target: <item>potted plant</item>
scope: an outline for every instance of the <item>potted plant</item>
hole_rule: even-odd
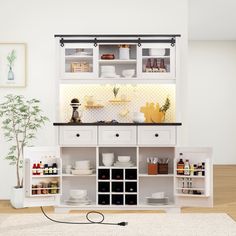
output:
[[[20,95],[10,95],[12,94],[4,96],[5,100],[3,103],[0,103],[0,118],[2,118],[2,128],[4,131],[4,136],[6,139],[6,141],[11,143],[8,154],[5,159],[9,161],[9,164],[16,167],[16,186],[12,187],[11,201],[12,207],[19,208],[23,207],[23,195],[24,197],[23,184],[22,170],[23,164],[23,150],[25,146],[29,145],[34,138],[39,128],[41,128],[48,119],[48,118],[42,115],[42,111],[39,106],[40,101],[36,99],[32,99],[28,100]]]

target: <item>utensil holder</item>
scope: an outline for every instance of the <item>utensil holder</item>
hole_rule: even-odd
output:
[[[166,163],[158,163],[158,173],[161,174],[168,174],[168,164]]]
[[[157,175],[158,173],[158,164],[148,164],[148,175]]]

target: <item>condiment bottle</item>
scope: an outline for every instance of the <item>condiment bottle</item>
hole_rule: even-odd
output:
[[[48,165],[49,164],[45,164],[44,167],[44,175],[48,175],[48,170],[49,172]]]
[[[177,174],[179,175],[183,175],[184,173],[184,163],[182,157],[183,157],[183,153],[181,153],[179,154],[180,158],[179,162],[177,164]]]
[[[190,175],[193,176],[194,174],[194,165],[192,163],[190,166]]]
[[[58,171],[57,173],[57,163],[53,163],[52,167],[53,169],[53,173],[51,174],[56,175],[57,175]]]
[[[36,169],[37,175],[40,175],[41,174],[40,163],[38,163]]]
[[[164,59],[161,59],[160,64],[160,72],[166,72],[166,69]]]
[[[34,163],[32,169],[32,173],[33,175],[37,175],[37,168],[36,163]]]
[[[48,174],[51,175],[53,174],[53,170],[52,166],[49,166],[48,169]]]
[[[184,167],[184,175],[188,175],[186,176],[190,175],[190,166],[189,161],[190,160],[186,159]]]

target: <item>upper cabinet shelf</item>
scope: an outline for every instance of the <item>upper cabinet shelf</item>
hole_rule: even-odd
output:
[[[96,46],[92,43],[68,43],[61,47],[61,74],[60,78],[62,83],[132,83],[175,83],[176,73],[176,46],[172,47],[170,43],[143,43],[140,45],[133,43],[122,43],[123,44],[115,43],[109,43],[103,44],[101,43]]]

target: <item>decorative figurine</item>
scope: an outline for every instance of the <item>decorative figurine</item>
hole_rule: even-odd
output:
[[[81,118],[82,114],[80,113],[79,113],[78,109],[80,105],[81,107],[81,105],[78,99],[77,98],[73,98],[71,101],[71,102],[70,106],[71,105],[73,109],[72,114],[72,116],[70,120],[71,123],[79,123],[81,122]]]

